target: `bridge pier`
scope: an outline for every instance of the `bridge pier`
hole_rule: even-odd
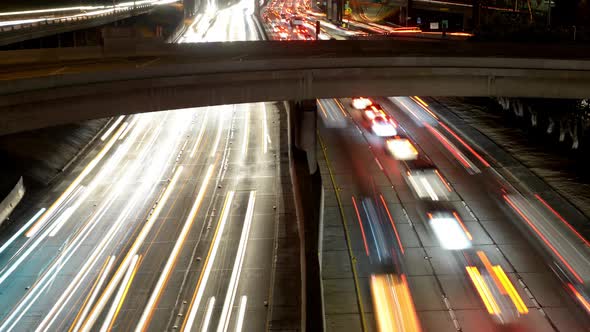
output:
[[[290,171],[292,180],[300,239],[301,257],[301,306],[302,331],[322,331],[323,327],[320,266],[319,261],[319,242],[322,198],[323,192],[322,180],[318,167],[316,156],[317,132],[317,106],[315,98],[310,100],[292,101],[285,103],[288,115]]]

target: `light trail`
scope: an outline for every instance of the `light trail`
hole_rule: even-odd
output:
[[[118,291],[112,303],[111,307],[109,311],[104,319],[102,327],[100,328],[100,332],[110,331],[118,315],[118,313],[124,302],[127,293],[132,282],[137,269],[140,256],[136,254],[133,258],[121,283]]]
[[[208,303],[204,319],[203,325],[201,329],[201,332],[207,332],[209,327],[212,314],[214,308],[215,298],[216,297],[211,297],[208,302]]]
[[[251,190],[249,197],[248,204],[241,235],[229,283],[218,325],[217,332],[225,332],[229,329],[229,325],[231,317],[231,312],[237,293],[239,280],[248,243],[248,239],[252,222],[256,197],[256,192]]]
[[[231,191],[227,194],[221,214],[220,219],[213,237],[213,241],[206,258],[205,263],[205,267],[199,277],[196,289],[189,306],[189,313],[180,330],[184,332],[189,332],[192,330],[196,316],[212,267],[216,257],[217,252],[229,213],[229,211],[235,192]]]
[[[199,210],[207,189],[208,184],[212,176],[214,168],[214,165],[210,165],[193,204],[168,259],[162,271],[154,289],[145,307],[141,317],[135,329],[136,332],[145,331],[149,326],[154,309],[169,278],[171,272],[176,262],[185,240],[194,222],[194,220]]]
[[[117,132],[107,143],[97,155],[84,169],[52,205],[48,208],[26,234],[27,237],[31,237],[36,234],[39,229],[47,222],[52,215],[70,195],[75,189],[85,178],[97,165],[111,148],[112,148],[121,132],[123,131],[121,127]]]
[[[78,330],[82,322],[85,318],[91,306],[94,302],[112,267],[115,260],[115,256],[110,256],[106,261],[106,265],[102,268],[94,285],[89,296],[83,304],[82,308],[79,312],[69,330],[69,332]]]
[[[246,112],[246,114],[244,122],[244,133],[242,147],[242,157],[245,158],[248,146],[249,140],[249,124],[250,112]]]
[[[194,144],[192,150],[191,148],[190,158],[193,158],[197,149],[201,142],[205,129],[208,117],[209,112],[208,108],[205,112],[204,118],[203,118],[199,132],[197,139]]]
[[[121,117],[120,115],[117,119],[109,128],[101,137],[101,141],[105,141],[112,133],[115,129],[121,122],[124,118],[125,117],[123,114]]]
[[[0,254],[15,241],[21,234],[43,214],[46,210],[46,208],[41,208],[28,222],[7,241],[0,247]]]
[[[153,211],[128,252],[124,260],[102,294],[97,303],[92,310],[89,316],[81,327],[81,331],[90,331],[98,318],[98,317],[106,305],[116,286],[121,280],[126,269],[129,265],[150,231],[170,196],[174,188],[183,169],[183,167],[179,166],[163,194],[159,200],[157,205]]]
[[[235,332],[241,332],[242,330],[244,319],[247,302],[247,295],[246,297],[245,295],[241,297],[239,306],[238,311],[238,318],[236,323]]]

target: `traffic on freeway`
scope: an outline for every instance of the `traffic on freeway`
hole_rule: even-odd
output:
[[[530,192],[508,181],[494,169],[493,157],[479,152],[420,97],[362,98],[325,99],[318,102],[320,148],[324,156],[327,180],[332,183],[348,239],[347,244],[354,259],[353,277],[359,304],[360,326],[363,330],[394,331],[584,331],[588,328],[589,300],[587,287],[590,251],[588,244],[556,210],[543,199],[542,194]],[[376,129],[378,116],[395,125],[396,130],[383,134]],[[335,258],[327,256],[324,268],[329,269]]]
[[[273,267],[273,253],[278,200],[277,176],[278,128],[270,124],[278,121],[277,110],[270,104],[260,103],[189,109],[119,117],[113,120],[98,139],[92,151],[64,178],[10,218],[17,221],[2,234],[0,253],[0,331],[159,331],[170,330],[193,331],[260,331],[265,330]],[[261,38],[251,19],[244,15],[249,9],[242,2],[226,8],[212,8],[191,27],[180,42],[251,40]]]

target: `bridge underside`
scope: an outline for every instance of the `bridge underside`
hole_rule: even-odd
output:
[[[302,55],[303,50],[291,45],[292,57],[281,56],[282,49],[272,50],[277,44],[266,43],[259,54],[238,45],[227,47],[224,57],[212,56],[204,50],[190,58],[168,61],[164,54],[121,63],[106,70],[85,71],[81,67],[69,66],[62,61],[53,67],[44,66],[43,70],[64,68],[59,75],[45,74],[38,77],[29,73],[22,78],[0,81],[0,134],[4,134],[96,118],[118,115],[194,107],[253,102],[295,100],[363,95],[368,96],[402,96],[413,95],[436,96],[483,96],[569,98],[586,98],[590,89],[590,61],[486,57],[439,57],[400,55],[376,56],[374,51],[356,47],[342,56]]]

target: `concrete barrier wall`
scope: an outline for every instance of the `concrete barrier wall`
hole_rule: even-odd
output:
[[[23,197],[25,193],[25,189],[22,176],[20,177],[14,187],[10,192],[0,203],[0,227],[3,222],[7,219],[14,209],[19,203]]]

